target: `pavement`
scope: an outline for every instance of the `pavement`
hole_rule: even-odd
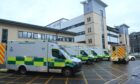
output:
[[[48,73],[32,72],[28,72],[27,75],[21,75],[14,71],[6,72],[8,71],[0,71],[0,84],[140,84],[139,80],[140,78],[140,74],[136,73],[134,75],[134,72],[139,72],[140,62],[139,58],[138,60],[134,61],[130,61],[129,64],[112,64],[112,62],[106,61],[98,62],[91,65],[83,65],[82,70],[82,71],[71,77],[65,77],[61,74],[53,73]],[[0,66],[0,68],[3,68],[4,64],[3,66]],[[136,79],[138,81],[135,81]],[[131,81],[134,80],[133,82]],[[134,79],[135,76],[135,80]],[[129,82],[130,81],[132,82]]]

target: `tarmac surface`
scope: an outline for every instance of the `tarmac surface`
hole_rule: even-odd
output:
[[[108,61],[103,61],[95,63],[91,65],[86,65],[84,64],[82,68],[82,71],[78,73],[74,76],[70,77],[64,77],[63,75],[54,73],[44,73],[32,72],[28,72],[27,75],[21,75],[16,72],[6,72],[0,71],[0,84],[140,84],[140,59],[135,60],[137,61],[130,61],[129,64],[112,64],[112,62]],[[0,68],[5,67],[0,65]]]

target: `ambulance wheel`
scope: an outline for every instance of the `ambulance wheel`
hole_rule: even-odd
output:
[[[115,61],[113,61],[113,64],[117,64],[117,62]]]
[[[27,71],[25,67],[23,66],[19,67],[19,70],[18,70],[20,74],[24,74],[23,75],[27,73]]]
[[[91,60],[87,60],[86,63],[87,64],[92,64]]]
[[[110,61],[110,57],[109,56],[108,61]]]
[[[133,57],[132,56],[131,61],[135,61],[135,58]]]
[[[63,75],[67,77],[71,76],[72,74],[72,70],[69,68],[64,68],[62,71]]]

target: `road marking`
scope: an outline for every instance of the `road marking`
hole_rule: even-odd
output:
[[[106,80],[93,69],[91,70],[93,71],[97,74],[96,75],[100,77],[100,80],[101,78],[104,82]]]
[[[128,74],[122,74],[122,75],[116,78],[106,82],[105,84],[111,84],[109,83],[120,78]]]
[[[97,66],[101,68],[108,73],[114,76],[114,77],[118,77],[112,73],[108,71],[102,67],[96,64]]]
[[[49,84],[47,83],[54,77],[52,76],[45,82],[45,84]]]
[[[65,83],[66,84],[68,84],[68,78],[67,76]]]
[[[126,74],[126,73],[118,69],[108,66],[110,68],[122,73]]]
[[[19,77],[14,80],[11,81],[6,83],[6,84],[13,83],[13,82],[22,78],[26,76],[21,76],[23,77]]]
[[[14,74],[8,74],[10,75],[2,76],[0,78],[4,78],[12,75]]]
[[[82,70],[83,79],[84,77],[85,84],[88,84],[88,82]]]
[[[30,84],[35,80],[40,77],[38,76],[37,76],[32,79],[27,83],[25,84]]]

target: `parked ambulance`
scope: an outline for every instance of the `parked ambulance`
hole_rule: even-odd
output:
[[[112,48],[110,49],[112,49],[111,60],[114,64],[128,64],[129,62],[129,60],[127,48],[125,45],[111,45]]]
[[[44,41],[40,41],[30,42],[27,41],[23,42],[13,41],[9,41],[7,45],[6,61],[6,68],[10,70],[13,70],[18,71],[22,74],[26,74],[27,71],[45,72],[59,72],[63,73],[63,75],[67,76],[71,76],[73,74],[80,71],[81,69],[81,60],[70,56],[63,50],[57,45],[57,44]]]
[[[86,48],[80,46],[76,46],[68,45],[70,46],[66,45],[60,45],[68,54],[69,52],[69,55],[73,56],[71,57],[75,57],[79,59],[80,59],[87,64],[89,64],[93,63],[94,59],[95,59],[94,56],[89,55],[86,51]]]
[[[110,55],[108,50],[107,49],[103,49],[103,59],[107,59],[109,62],[110,60],[111,55]]]
[[[95,60],[94,61],[98,62],[99,60],[99,59],[96,52],[91,48],[89,47],[85,48],[84,47],[85,52],[91,57]]]
[[[110,60],[110,55],[106,49],[94,48],[92,48],[91,50],[91,54],[92,52],[98,59],[99,60],[104,60],[105,59]]]

